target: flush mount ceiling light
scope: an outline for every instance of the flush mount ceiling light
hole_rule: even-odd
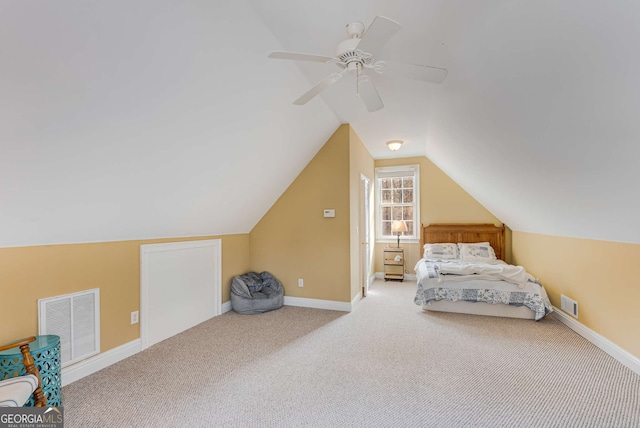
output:
[[[400,149],[403,143],[403,141],[399,140],[391,140],[393,141],[389,141],[386,143],[389,149],[393,151],[396,151]]]

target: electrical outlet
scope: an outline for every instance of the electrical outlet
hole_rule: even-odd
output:
[[[304,283],[302,278],[299,278],[298,281],[298,286],[300,287],[304,287]]]
[[[135,311],[131,312],[131,324],[137,324],[139,321],[139,311]]]

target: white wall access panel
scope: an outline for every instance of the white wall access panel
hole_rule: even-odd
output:
[[[141,245],[141,336],[143,349],[188,329],[213,317],[221,314],[221,239],[183,242]]]

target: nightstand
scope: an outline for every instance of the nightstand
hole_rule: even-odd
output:
[[[402,282],[404,278],[404,251],[402,247],[386,247],[384,250],[384,277],[385,281],[393,280]]]

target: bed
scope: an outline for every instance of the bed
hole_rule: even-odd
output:
[[[423,256],[415,266],[418,283],[414,302],[425,310],[540,320],[553,310],[543,286],[536,281],[523,267],[510,265],[504,262],[505,254],[505,227],[491,224],[433,224],[426,227],[421,225],[420,246]]]

